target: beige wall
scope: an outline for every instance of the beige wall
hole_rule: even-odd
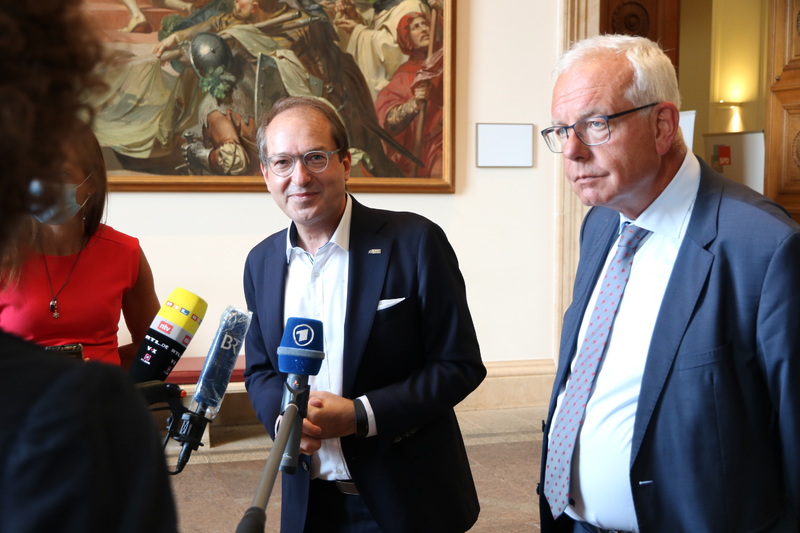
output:
[[[456,193],[447,195],[398,194],[357,194],[360,201],[374,207],[416,211],[438,222],[445,230],[458,254],[485,360],[506,368],[498,362],[530,361],[538,368],[550,369],[556,348],[555,333],[560,316],[555,312],[558,275],[555,271],[557,247],[557,158],[545,148],[537,131],[550,121],[550,69],[558,55],[562,31],[561,0],[461,0],[457,6],[455,159],[456,163]],[[206,319],[184,357],[205,357],[217,328],[220,314],[227,304],[245,306],[240,280],[246,254],[260,239],[286,226],[287,221],[266,193],[111,193],[107,223],[140,239],[154,271],[159,298],[163,300],[178,285],[198,293],[210,303]],[[533,123],[536,129],[533,168],[502,169],[476,168],[476,123]]]
[[[713,10],[713,62],[711,90],[711,103],[722,101],[742,103],[736,116],[737,110],[723,105],[712,106],[710,128],[712,132],[763,130],[766,104],[763,79],[767,54],[765,41],[767,6],[767,0],[715,0]]]
[[[702,133],[708,131],[710,107],[711,69],[712,15],[713,0],[682,0],[681,5],[679,76],[679,83],[682,100],[682,110],[693,110],[697,111],[693,150],[697,154],[704,158],[703,138]]]

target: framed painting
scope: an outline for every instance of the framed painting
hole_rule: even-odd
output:
[[[84,0],[88,13],[98,24],[109,59],[99,69],[106,86],[86,96],[94,112],[94,129],[105,153],[111,191],[265,191],[255,142],[259,118],[282,96],[299,95],[323,99],[335,108],[348,128],[353,164],[349,187],[356,192],[417,192],[448,193],[454,191],[454,90],[455,0],[100,0]]]

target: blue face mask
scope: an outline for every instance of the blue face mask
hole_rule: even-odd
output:
[[[85,180],[78,185],[72,184],[64,184],[62,188],[62,197],[58,202],[41,213],[33,215],[36,220],[43,224],[54,225],[59,225],[64,223],[73,217],[88,201],[90,195],[86,198],[82,204],[78,204],[76,200],[77,189],[88,180],[90,176],[87,176]]]

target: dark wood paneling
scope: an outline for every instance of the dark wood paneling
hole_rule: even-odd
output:
[[[670,58],[678,72],[679,52],[680,0],[600,0],[600,33],[613,33],[642,36],[658,42]]]

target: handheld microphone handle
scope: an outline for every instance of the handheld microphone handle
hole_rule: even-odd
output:
[[[284,386],[282,415],[290,405],[297,406],[298,416],[292,417],[290,420],[284,417],[281,426],[285,423],[291,423],[291,428],[287,443],[283,452],[279,470],[291,474],[295,473],[298,465],[302,432],[302,424],[307,412],[310,389],[308,385],[308,376],[290,373]]]
[[[197,413],[187,410],[182,414],[180,430],[177,435],[173,435],[173,439],[182,444],[176,465],[176,469],[168,472],[174,475],[180,473],[188,462],[192,452],[197,450],[199,446],[203,446],[202,439],[207,423],[211,422],[205,417],[203,412]]]

